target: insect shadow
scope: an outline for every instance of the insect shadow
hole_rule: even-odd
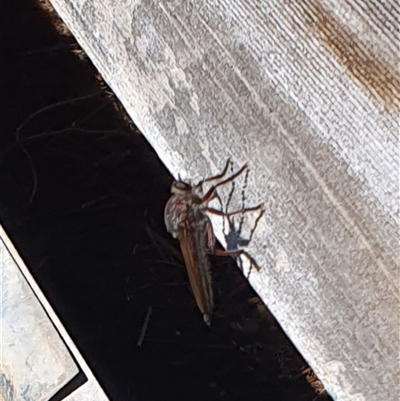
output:
[[[243,261],[239,256],[244,256],[248,261],[250,265],[247,276],[248,279],[253,268],[260,272],[261,268],[254,259],[243,247],[247,247],[251,242],[258,225],[265,212],[265,208],[262,203],[258,208],[246,208],[245,205],[246,198],[245,193],[248,183],[249,169],[247,169],[245,173],[243,186],[241,192],[241,206],[238,213],[231,214],[228,210],[236,188],[236,181],[232,181],[230,190],[225,207],[219,194],[215,195],[220,204],[223,212],[223,232],[227,249],[227,253],[234,258],[243,273],[244,268]],[[245,215],[250,212],[254,212],[255,210],[259,212],[248,237],[248,238],[243,237],[243,227],[245,220]]]

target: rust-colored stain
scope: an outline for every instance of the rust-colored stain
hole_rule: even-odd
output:
[[[383,100],[387,108],[399,107],[400,103],[400,77],[397,71],[390,66],[383,63],[354,36],[347,31],[344,26],[337,21],[328,11],[322,8],[320,3],[316,1],[304,1],[297,3],[302,9],[308,21],[312,21],[311,26],[315,31],[317,40],[334,55],[344,68],[348,74],[352,76],[357,83],[371,94],[375,98]]]

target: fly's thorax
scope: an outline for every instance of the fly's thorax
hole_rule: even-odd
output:
[[[166,227],[168,232],[171,233],[174,238],[177,238],[178,236],[179,229],[183,222],[187,219],[188,211],[188,205],[187,201],[184,196],[178,195],[172,195],[168,201],[165,208],[164,213],[164,218]]]
[[[198,230],[202,231],[207,220],[206,212],[207,204],[202,201],[202,189],[189,183],[182,181],[174,181],[171,186],[171,191],[172,195],[166,205],[164,214],[167,231],[173,235],[176,239],[179,235],[179,231],[183,225],[188,224],[192,230]]]

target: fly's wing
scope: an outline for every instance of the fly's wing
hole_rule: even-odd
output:
[[[197,306],[200,310],[207,325],[210,325],[211,319],[211,314],[214,306],[212,284],[211,270],[207,252],[207,230],[203,231],[201,222],[197,222],[196,230],[187,220],[180,225],[178,236],[189,280]]]

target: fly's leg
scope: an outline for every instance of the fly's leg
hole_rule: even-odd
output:
[[[257,222],[265,212],[265,208],[263,202],[259,205],[254,207],[244,208],[241,209],[236,211],[230,212],[226,212],[212,208],[208,207],[206,209],[207,212],[220,216],[224,217],[228,217],[253,211],[260,211],[260,215],[257,219]]]
[[[209,182],[215,180],[220,179],[225,176],[228,170],[229,166],[230,164],[231,166],[231,158],[228,158],[228,159],[224,168],[222,172],[221,173],[211,177],[204,179],[198,183],[195,187],[197,189],[201,188],[202,186],[205,182]]]
[[[210,254],[213,254],[217,256],[237,256],[244,252],[240,249],[234,250],[229,250],[215,249],[216,238],[213,229],[212,225],[210,220],[208,218],[206,227],[207,235],[207,247],[209,251]]]
[[[242,255],[246,257],[250,263],[250,268],[247,277],[249,279],[250,275],[252,267],[255,267],[257,271],[258,271],[262,270],[255,260],[249,253],[242,249],[224,250],[216,249],[214,253],[217,256],[230,256],[236,258]]]
[[[261,270],[260,266],[257,264],[255,260],[249,253],[242,249],[225,250],[221,249],[215,249],[214,254],[217,256],[230,256],[236,258],[242,255],[243,255],[249,260],[250,264],[250,268],[248,273],[247,278],[249,278],[251,271],[252,267],[255,267],[257,271]]]
[[[241,249],[227,250],[220,249],[216,249],[214,253],[217,256],[231,256],[235,257],[240,256],[240,255],[245,253],[245,251]]]
[[[222,181],[212,186],[202,198],[200,202],[200,204],[208,203],[209,202],[216,196],[216,192],[217,188],[231,182],[248,169],[248,167],[247,162],[241,169],[234,174]]]

